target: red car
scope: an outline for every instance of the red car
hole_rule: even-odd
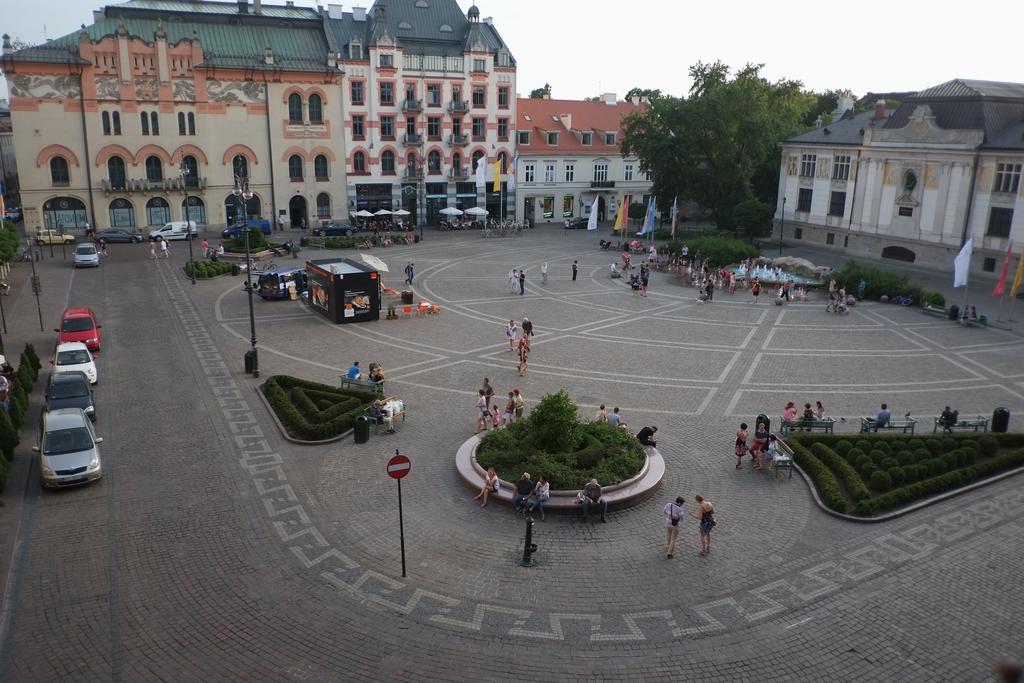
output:
[[[73,342],[83,342],[90,351],[96,352],[100,350],[101,337],[100,332],[101,325],[99,325],[93,312],[90,308],[79,307],[66,309],[62,317],[61,328],[53,330],[58,333],[58,343]]]

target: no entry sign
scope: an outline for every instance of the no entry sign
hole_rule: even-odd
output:
[[[411,468],[411,461],[406,455],[397,454],[389,460],[387,464],[387,472],[389,476],[395,479],[400,479],[406,476],[409,472]]]

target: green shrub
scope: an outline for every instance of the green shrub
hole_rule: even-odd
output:
[[[811,448],[812,453],[829,467],[838,477],[853,500],[858,501],[870,497],[870,493],[855,469],[845,460],[829,447],[821,443],[814,443]]]
[[[34,386],[34,381],[33,373],[28,364],[22,363],[15,374],[16,383],[23,388],[26,394],[30,394]]]
[[[919,303],[922,305],[929,304],[935,306],[945,306],[945,299],[942,293],[934,290],[921,290],[918,300],[914,303]]]
[[[990,435],[984,435],[978,441],[978,452],[985,457],[991,457],[995,455],[999,449],[999,441]]]
[[[556,393],[546,395],[534,406],[526,420],[532,445],[538,450],[555,453],[574,451],[580,444],[580,425],[576,407],[564,389]]]
[[[897,486],[902,485],[905,481],[904,469],[900,467],[893,467],[885,471],[888,475],[892,485]]]
[[[930,459],[934,457],[931,451],[926,448],[919,448],[914,451],[914,458],[916,462],[923,462]]]
[[[38,371],[41,370],[41,362],[33,344],[27,343],[24,350],[31,361],[33,366],[37,372],[38,377]]]
[[[875,465],[880,467],[884,460],[888,459],[888,453],[880,449],[876,448],[869,453],[871,460]]]
[[[887,471],[880,470],[873,473],[871,477],[871,488],[878,493],[885,493],[892,487],[892,481]]]
[[[10,419],[16,431],[20,429],[25,423],[27,415],[27,407],[25,403],[14,400],[13,399],[8,401]]]
[[[12,461],[14,456],[14,449],[18,442],[18,433],[7,411],[0,409],[0,451],[8,462]]]
[[[873,463],[869,455],[863,454],[858,456],[854,464],[857,469],[858,470],[863,473],[865,469],[873,464]]]
[[[880,464],[880,467],[886,470],[896,467],[900,464],[894,457],[888,457],[884,458]]]
[[[852,464],[856,465],[857,462],[862,456],[867,457],[865,452],[858,448],[851,448],[844,456],[846,460]]]
[[[267,248],[267,241],[265,236],[262,231],[257,228],[248,227],[249,239],[249,249],[251,253],[262,251]],[[229,252],[245,252],[245,239],[244,235],[242,237],[232,238],[225,244],[225,250]]]
[[[945,448],[942,440],[938,438],[931,438],[926,441],[926,449],[933,455],[938,455],[951,449]]]
[[[678,239],[671,241],[666,245],[671,252],[676,254],[680,253],[684,244],[688,246],[690,257],[695,258],[699,254],[707,259],[712,266],[722,266],[738,262],[748,258],[753,258],[759,255],[758,250],[750,244],[736,239],[729,233],[713,233],[705,235],[683,239]]]
[[[915,459],[914,455],[911,451],[907,450],[901,450],[896,454],[896,458],[900,465],[908,465],[913,463]]]
[[[833,450],[841,456],[849,460],[846,455],[853,449],[853,444],[848,440],[844,439],[835,443],[832,447]]]
[[[790,444],[793,450],[795,462],[811,479],[822,500],[827,507],[841,513],[845,513],[848,508],[846,501],[840,489],[837,481],[832,471],[798,440],[791,440]]]
[[[903,274],[857,263],[851,260],[833,274],[838,284],[845,287],[848,292],[857,292],[859,283],[862,278],[865,282],[864,298],[873,300],[877,300],[883,295],[894,296],[899,294],[918,293],[915,299],[919,300],[920,289],[911,283],[908,277]]]
[[[344,433],[353,427],[356,420],[378,396],[368,392],[344,389],[284,375],[276,375],[267,379],[262,386],[264,395],[288,433],[293,438],[305,440],[325,440]],[[326,410],[320,410],[313,401],[327,398],[333,405]],[[310,398],[310,393],[317,398]]]

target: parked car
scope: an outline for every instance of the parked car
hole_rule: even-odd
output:
[[[55,356],[51,361],[54,366],[53,373],[83,372],[91,384],[96,384],[98,380],[98,371],[93,357],[84,343],[78,342],[70,342],[57,345]]]
[[[32,449],[39,457],[40,482],[43,488],[58,488],[83,484],[102,478],[102,469],[98,445],[103,443],[103,439],[96,436],[91,423],[80,408],[64,408],[43,414],[40,444]]]
[[[587,229],[588,225],[589,219],[585,217],[578,217],[570,219],[565,222],[565,229]]]
[[[246,224],[247,228],[260,230],[263,234],[268,236],[272,234],[272,226],[268,220],[258,219],[249,219]],[[244,238],[244,229],[239,226],[230,226],[221,232],[223,239],[236,238]]]
[[[103,239],[109,243],[135,243],[143,241],[142,235],[129,232],[125,230],[117,229],[107,229],[97,232],[96,239]]]
[[[65,408],[77,408],[83,410],[92,422],[96,420],[96,413],[93,395],[88,378],[83,372],[77,371],[53,374],[46,392],[44,410],[48,412]]]
[[[194,239],[198,234],[198,230],[195,222],[191,221],[187,222],[183,221],[172,221],[159,228],[155,228],[149,232],[149,238],[151,241],[161,237],[165,240],[182,240],[190,238]]]
[[[37,231],[34,240],[37,245],[56,244],[61,244],[63,243],[70,244],[75,242],[75,236],[71,234],[63,233],[56,230],[49,229],[47,230],[41,230]]]
[[[60,327],[53,330],[58,333],[58,344],[69,342],[83,342],[91,352],[99,352],[101,339],[100,330],[101,326],[97,322],[95,315],[91,309],[86,307],[74,307],[64,310]]]
[[[100,257],[97,249],[95,245],[90,243],[84,243],[76,246],[74,256],[74,267],[100,267]]]
[[[316,236],[341,236],[348,237],[352,235],[357,229],[349,223],[337,221],[323,221],[320,226],[312,229],[312,234]]]
[[[20,207],[11,207],[7,209],[7,219],[14,222],[19,222],[22,218],[22,211]]]

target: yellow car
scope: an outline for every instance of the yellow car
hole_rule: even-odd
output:
[[[36,232],[34,240],[37,245],[56,244],[61,244],[63,243],[70,244],[75,242],[75,236],[71,234],[62,234],[53,230],[41,230]]]

